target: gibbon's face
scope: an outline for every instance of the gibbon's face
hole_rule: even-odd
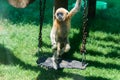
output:
[[[55,14],[55,18],[59,21],[65,21],[67,17],[68,13],[68,11],[67,10],[63,8],[60,8],[56,10]]]

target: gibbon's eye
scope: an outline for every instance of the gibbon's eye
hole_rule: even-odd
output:
[[[63,14],[64,13],[61,12],[57,13],[57,16],[63,16]]]

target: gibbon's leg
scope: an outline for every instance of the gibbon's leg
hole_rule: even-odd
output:
[[[52,45],[52,50],[58,49],[57,48],[57,46],[55,38],[56,38],[56,30],[57,30],[53,25],[52,31],[51,29],[50,37]]]
[[[60,42],[57,42],[57,54],[56,58],[58,59],[60,54],[60,50],[62,49],[60,49],[61,45]]]
[[[62,56],[62,55],[70,50],[70,45],[68,43],[60,50],[60,54],[58,55]]]
[[[57,62],[56,55],[57,57],[57,50],[54,50],[54,53],[51,59],[52,59],[53,67],[56,71],[58,67],[57,65],[58,65]]]
[[[56,71],[58,67],[58,61],[57,63],[58,57],[57,53],[58,54],[57,46],[56,37],[56,29],[53,25],[53,27],[50,34],[51,41],[52,45],[53,55],[51,59],[52,59],[53,67]]]
[[[70,49],[69,39],[67,38],[68,39],[63,42],[65,42],[63,47],[60,51],[60,56],[61,56],[65,53],[69,51]]]
[[[57,45],[57,50],[54,50],[54,54],[52,58],[53,66],[53,68],[57,70],[58,66],[58,61],[60,54],[60,42],[58,42]]]
[[[70,49],[70,44],[68,36],[66,42],[66,43],[64,47],[64,52],[68,52]]]
[[[70,44],[68,43],[65,45],[64,52],[68,52],[70,49]]]

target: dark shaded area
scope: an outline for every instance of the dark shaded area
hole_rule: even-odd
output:
[[[119,65],[112,63],[106,63],[106,64],[96,61],[87,60],[88,64],[89,63],[88,67],[91,66],[95,66],[93,67],[99,68],[112,69],[120,70],[120,65]]]
[[[27,64],[15,56],[12,51],[7,48],[3,45],[0,44],[0,64],[9,65],[18,65],[19,64],[23,69],[32,70],[38,72],[36,71],[40,70],[40,68],[36,66],[32,66],[31,64]]]
[[[47,80],[58,80],[60,78],[67,78],[65,77],[73,79],[74,80],[108,80],[110,79],[99,77],[90,76],[88,77],[83,77],[83,76],[71,73],[67,73],[62,71],[63,70],[56,70],[58,71],[52,70],[49,70],[45,71],[43,73],[39,74],[37,78],[35,79],[38,80],[42,80],[40,79]]]
[[[112,59],[116,58],[120,59],[120,52],[119,54],[120,47],[119,46],[111,45],[113,44],[108,45],[110,44],[106,45],[102,44],[98,44],[99,47],[106,48],[110,48],[113,50],[109,52],[106,54],[102,54],[104,53],[93,50],[87,50],[88,53],[86,54],[89,54],[93,56],[101,56],[102,57],[103,56],[107,58],[112,58]],[[111,42],[117,44],[119,44],[119,39],[114,39],[113,37],[109,36],[106,37],[102,39],[98,37],[97,38],[93,38],[97,41],[103,41],[107,43],[107,42]]]
[[[58,80],[60,78],[66,78],[64,77],[72,78],[74,80],[86,80],[83,76],[75,74],[70,73],[66,73],[61,70],[56,70],[58,71],[52,70],[48,70],[46,71],[42,72],[44,73],[39,74],[36,80],[42,80],[40,79],[47,80]]]
[[[100,77],[96,77],[90,76],[92,77],[86,77],[85,76],[86,80],[111,80],[109,79]]]
[[[13,54],[10,50],[5,48],[4,45],[0,45],[0,64],[6,64],[4,65],[11,64],[12,64],[14,60],[13,59],[12,55],[10,54]]]
[[[116,38],[109,36],[105,36],[107,37],[100,39],[102,38],[98,37],[94,38],[95,40],[108,42],[111,41],[109,42],[113,42],[117,44],[120,43],[119,38],[118,39],[114,39]],[[112,46],[111,45],[111,47],[112,47]]]
[[[112,59],[116,58],[120,58],[120,53],[118,53],[116,49],[116,51],[109,52],[111,53],[104,54],[100,52],[92,50],[87,50],[88,53],[86,54],[90,54],[92,56],[101,56],[102,57],[103,56],[107,58],[114,58]],[[118,48],[118,50],[119,50],[119,49]]]

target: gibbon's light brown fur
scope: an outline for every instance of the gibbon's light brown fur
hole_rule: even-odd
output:
[[[52,47],[54,54],[52,58],[53,62],[54,69],[57,69],[57,60],[61,54],[62,55],[64,52],[68,52],[70,49],[70,45],[69,41],[68,36],[70,30],[71,24],[71,19],[73,15],[79,11],[81,0],[76,0],[76,3],[74,7],[70,12],[67,10],[63,8],[58,8],[55,13],[54,18],[53,26],[51,31],[50,35],[52,46]]]

